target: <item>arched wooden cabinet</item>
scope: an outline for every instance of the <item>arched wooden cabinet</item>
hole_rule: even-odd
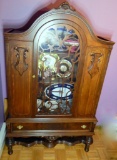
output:
[[[89,151],[89,145],[93,142],[92,137],[94,133],[95,125],[97,121],[95,117],[96,110],[105,74],[110,55],[114,42],[95,36],[90,26],[84,18],[70,7],[68,3],[63,3],[59,8],[51,10],[42,15],[32,24],[28,30],[24,31],[16,29],[7,31],[4,35],[5,39],[6,68],[8,95],[8,109],[9,115],[7,119],[7,133],[8,153],[12,155],[12,145],[17,144],[22,144],[26,146],[29,146],[36,143],[42,143],[48,147],[52,147],[59,143],[63,143],[73,145],[81,142],[85,144],[85,151]],[[22,143],[26,140],[31,137],[30,143]]]

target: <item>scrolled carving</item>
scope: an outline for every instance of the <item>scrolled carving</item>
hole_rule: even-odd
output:
[[[54,147],[58,144],[65,144],[69,146],[73,146],[73,145],[81,143],[85,144],[85,148],[84,148],[87,153],[89,150],[90,145],[93,143],[93,139],[92,136],[79,136],[65,137],[49,136],[44,137],[46,136],[42,137],[37,137],[21,138],[22,137],[16,138],[8,138],[7,143],[8,149],[8,153],[11,154],[13,153],[12,146],[12,145],[16,144],[25,146],[26,147],[30,147],[36,144],[42,144],[47,147],[49,148],[53,148]]]
[[[88,73],[90,74],[91,78],[95,76],[99,71],[99,65],[101,56],[102,58],[102,53],[92,53],[90,54],[91,58],[91,62],[89,67],[88,68]]]
[[[15,69],[18,71],[21,76],[22,76],[24,72],[28,69],[28,64],[26,64],[26,61],[28,49],[27,48],[19,47],[15,47],[14,49],[16,52],[16,62],[14,64]]]

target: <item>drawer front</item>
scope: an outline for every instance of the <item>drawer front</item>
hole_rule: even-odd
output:
[[[13,131],[20,130],[91,130],[92,125],[91,121],[90,123],[86,122],[87,123],[83,122],[85,123],[13,123],[12,125],[12,129]]]

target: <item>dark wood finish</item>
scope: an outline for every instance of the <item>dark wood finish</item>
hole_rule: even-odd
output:
[[[8,102],[9,108],[9,112],[10,116],[15,117],[24,117],[31,116],[31,112],[32,108],[31,104],[32,84],[32,64],[30,63],[32,60],[32,46],[33,46],[31,42],[24,42],[13,40],[14,41],[10,40],[6,45],[6,62],[8,89],[8,95],[9,99]]]
[[[83,143],[85,144],[85,151],[88,152],[89,150],[90,144],[94,143],[93,142],[92,136],[86,136],[88,137],[83,136],[75,137],[63,137],[59,138],[54,136],[51,136],[47,137],[42,137],[36,138],[38,137],[22,138],[14,138],[12,141],[12,145],[18,145],[22,145],[26,147],[30,147],[36,144],[42,144],[47,147],[50,148],[54,147],[57,144],[65,144],[69,146],[72,146],[76,144]],[[10,147],[11,145],[9,138],[6,142],[8,146],[8,150],[9,154],[12,154],[13,151],[11,147],[10,148],[9,145]]]
[[[10,156],[13,152],[12,145],[13,147],[14,141],[13,143],[13,138],[8,138],[6,143],[8,146],[8,153]]]
[[[17,123],[15,122],[20,123],[77,123],[80,122],[78,123],[91,122],[96,123],[97,122],[96,118],[8,118],[7,121],[7,123]]]
[[[33,124],[27,123],[16,123],[12,125],[13,131],[18,130],[19,130],[20,127],[21,129],[22,130],[29,130],[30,127],[30,130],[50,130],[52,128],[54,130],[64,130],[62,129],[66,130],[70,130],[68,129],[74,130],[78,129],[79,130],[90,130],[91,126],[91,123],[87,123],[86,122],[82,123],[53,123],[55,124],[51,123],[42,124],[44,123],[38,124],[37,122],[36,124],[34,123],[35,124],[31,123]]]
[[[94,135],[94,129],[97,121],[95,117],[96,110],[108,63],[110,54],[114,43],[103,38],[95,36],[88,22],[67,3],[64,3],[58,8],[45,13],[38,17],[30,27],[26,31],[25,28],[9,30],[4,33],[5,41],[6,63],[7,86],[8,96],[8,109],[9,115],[7,119],[7,132],[6,136],[8,139],[8,153],[12,155],[12,145],[17,144],[21,144],[27,146],[31,146],[32,144],[41,143],[49,147],[54,147],[57,143],[75,144],[81,142],[85,144],[85,151],[89,151],[89,147],[93,142],[92,136]],[[57,109],[52,109],[52,101],[50,108],[45,107],[47,102],[53,98],[49,99],[44,90],[50,85],[58,83],[69,84],[74,87],[69,89],[72,97],[70,100],[66,99],[62,108],[59,106],[63,103],[56,100],[58,107]],[[48,69],[47,67],[45,72],[44,69],[44,64],[45,60],[40,62],[41,56],[46,53],[46,56],[52,56],[58,65],[57,67],[54,65],[51,70],[55,69],[52,75],[44,75]],[[52,34],[54,33],[56,38],[58,38],[59,48],[55,53],[53,52],[58,45],[53,45],[49,42],[43,43],[46,49],[39,45],[43,39],[44,31],[48,33],[44,36],[50,36],[48,32],[49,30],[53,30]],[[26,137],[34,137],[33,142],[27,144],[18,139],[13,141],[14,137],[23,137],[27,141]],[[61,26],[65,29],[65,33],[61,33],[61,39],[59,36]],[[37,99],[40,99],[40,108],[37,108]],[[60,64],[63,69],[60,75]],[[63,59],[65,60],[63,64],[59,61]],[[47,52],[47,47],[51,47],[49,49]],[[62,48],[62,44],[64,44],[64,48]],[[42,68],[38,68],[41,66],[42,64]],[[66,74],[64,73],[66,68]],[[57,2],[55,6],[59,3]],[[61,47],[63,51],[61,51]],[[50,93],[50,87],[49,92]]]

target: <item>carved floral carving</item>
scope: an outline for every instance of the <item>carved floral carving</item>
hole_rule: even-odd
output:
[[[95,76],[99,71],[99,65],[101,56],[102,58],[102,53],[93,53],[89,55],[91,56],[91,62],[89,67],[88,68],[88,73],[90,74],[91,78]]]
[[[21,76],[22,76],[24,72],[28,69],[28,64],[26,62],[27,55],[28,49],[27,48],[19,47],[15,47],[14,49],[16,52],[16,58],[15,56],[16,62],[14,64],[15,69],[18,71]]]

